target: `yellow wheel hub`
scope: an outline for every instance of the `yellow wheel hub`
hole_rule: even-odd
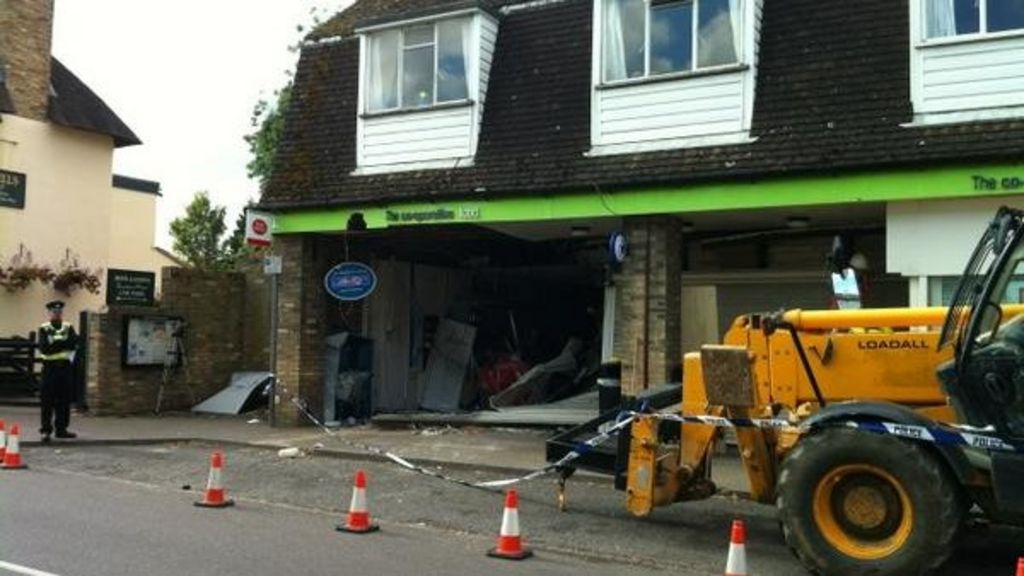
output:
[[[813,505],[814,519],[823,537],[836,550],[857,560],[878,560],[892,555],[905,545],[913,529],[914,513],[908,494],[899,481],[882,469],[867,464],[844,465],[830,470],[819,482],[815,490]]]

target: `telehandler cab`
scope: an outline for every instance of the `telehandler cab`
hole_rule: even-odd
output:
[[[1024,306],[1002,304],[1007,291],[1024,289],[1024,212],[1002,207],[985,232],[970,259],[948,308],[928,308],[801,311],[746,315],[736,319],[720,346],[706,346],[685,356],[680,413],[639,413],[619,437],[618,455],[586,454],[573,466],[615,472],[617,487],[625,490],[628,510],[641,517],[661,505],[709,497],[717,490],[710,477],[715,443],[721,441],[724,427],[733,428],[754,501],[776,504],[786,542],[811,572],[825,576],[911,576],[929,573],[947,559],[968,513],[975,505],[990,521],[1024,526]],[[643,404],[661,409],[681,400],[678,393],[654,395]],[[561,457],[572,447],[566,436],[549,442],[549,458]]]

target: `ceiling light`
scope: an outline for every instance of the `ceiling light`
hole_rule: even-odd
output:
[[[591,226],[580,225],[578,226],[571,226],[570,233],[572,237],[585,237],[589,235],[591,231]]]
[[[789,217],[786,221],[787,227],[793,229],[804,229],[809,228],[810,224],[810,219],[806,217]]]

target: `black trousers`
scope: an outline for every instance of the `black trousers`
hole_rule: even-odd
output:
[[[62,433],[67,430],[70,420],[70,406],[73,396],[73,373],[72,364],[68,361],[49,361],[43,363],[43,368],[41,388],[41,434],[51,434],[55,428],[58,433]]]

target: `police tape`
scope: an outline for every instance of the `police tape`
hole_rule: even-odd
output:
[[[369,454],[386,459],[410,471],[467,487],[486,489],[501,488],[536,479],[566,468],[572,462],[607,441],[617,432],[631,423],[636,417],[624,412],[613,426],[577,445],[568,453],[557,461],[518,477],[479,482],[474,482],[446,475],[436,470],[418,465],[388,450],[367,444],[344,439],[338,432],[328,427],[310,412],[305,403],[293,397],[292,401],[304,416],[325,433],[343,444]]]
[[[979,434],[980,430],[965,426],[927,426],[868,420],[844,421],[822,424],[821,427],[847,427],[883,435],[888,435],[941,445],[964,446],[980,449],[1010,452],[1024,452],[1024,447],[1016,446],[996,437],[985,434]],[[796,431],[806,431],[808,427],[794,424],[784,419],[763,419],[733,418],[704,415],[683,415],[672,413],[650,413],[645,415],[668,421],[683,423],[708,425],[720,428],[753,428],[778,430],[783,429],[792,429]],[[642,413],[632,412],[630,414],[635,418]]]
[[[305,403],[293,397],[292,401],[306,417],[328,435],[345,445],[385,459],[410,471],[467,487],[482,489],[501,488],[536,479],[568,468],[571,463],[602,445],[639,417],[643,416],[681,423],[706,425],[718,428],[755,428],[765,430],[791,429],[797,431],[808,431],[806,426],[798,426],[784,419],[767,419],[733,418],[709,415],[684,415],[676,413],[624,411],[618,414],[613,425],[606,427],[590,438],[574,445],[572,450],[556,461],[521,476],[490,481],[474,482],[446,475],[437,470],[418,465],[386,449],[342,438],[338,433],[325,425],[311,413]],[[980,449],[1015,452],[1024,452],[1024,448],[1010,444],[999,438],[978,433],[976,429],[961,427],[957,429],[902,424],[878,421],[843,421],[823,426],[843,426],[883,435],[889,435],[942,445],[967,446]]]

